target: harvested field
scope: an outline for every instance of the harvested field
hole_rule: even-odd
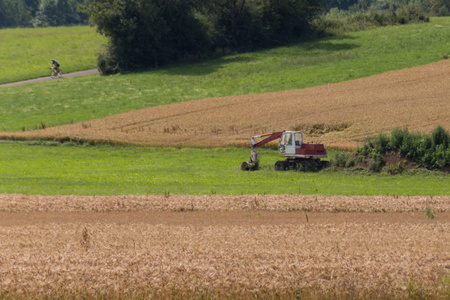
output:
[[[78,296],[126,296],[171,295],[176,298],[191,297],[267,296],[284,295],[283,298],[334,296],[353,297],[419,297],[425,295],[446,298],[450,297],[450,197],[324,197],[287,195],[273,196],[124,196],[100,197],[0,195],[0,294],[8,296]]]
[[[407,126],[412,131],[430,132],[438,125],[450,130],[450,59],[435,63],[345,82],[298,90],[293,90],[274,93],[206,99],[144,109],[97,120],[41,130],[17,133],[1,133],[0,138],[42,138],[61,139],[104,140],[154,146],[168,145],[191,146],[248,146],[250,136],[278,130],[302,130],[306,132],[307,141],[322,142],[328,147],[354,148],[366,137],[389,131],[397,127]]]

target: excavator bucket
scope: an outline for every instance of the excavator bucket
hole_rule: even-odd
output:
[[[250,171],[257,170],[259,166],[259,164],[257,162],[245,161],[241,164],[241,167],[240,167],[242,171]]]

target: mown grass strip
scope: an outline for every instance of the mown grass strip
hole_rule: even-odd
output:
[[[277,151],[261,148],[262,169],[254,172],[240,172],[239,165],[249,157],[249,150],[234,148],[200,149],[154,148],[95,146],[84,147],[71,144],[47,146],[7,142],[1,142],[0,147],[2,157],[0,168],[0,193],[58,195],[70,195],[159,194],[169,193],[176,194],[295,194],[330,195],[450,195],[450,177],[442,173],[426,172],[421,174],[389,176],[385,175],[350,175],[344,172],[303,173],[294,171],[278,172],[273,169],[274,162],[279,159]]]
[[[50,81],[0,89],[0,131],[14,131],[29,130],[40,126],[42,122],[48,127],[99,118],[137,109],[203,98],[244,94],[252,94],[302,88],[349,80],[393,70],[412,67],[444,59],[450,48],[450,17],[435,18],[429,23],[390,27],[377,28],[345,35],[325,38],[257,52],[228,56],[196,63],[189,63],[153,71],[104,77],[98,75]]]

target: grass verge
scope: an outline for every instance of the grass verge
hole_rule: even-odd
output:
[[[426,172],[413,175],[407,174],[393,176],[385,175],[349,174],[345,172],[332,172],[304,173],[292,171],[278,172],[273,169],[274,162],[280,158],[275,150],[260,149],[262,170],[251,172],[240,171],[239,166],[249,155],[249,150],[236,148],[193,149],[96,146],[82,147],[70,143],[60,144],[35,145],[7,142],[1,142],[0,149],[2,156],[0,171],[0,193],[58,195],[164,194],[280,194],[338,195],[450,195],[450,177],[440,172]]]
[[[273,49],[224,57],[196,63],[183,64],[153,71],[104,77],[98,75],[27,84],[23,86],[0,88],[0,131],[17,131],[34,129],[43,123],[48,127],[90,120],[142,108],[210,97],[252,94],[304,88],[349,80],[404,68],[408,68],[441,60],[448,56],[450,44],[450,17],[435,18],[429,23],[377,28],[349,34],[310,41]]]

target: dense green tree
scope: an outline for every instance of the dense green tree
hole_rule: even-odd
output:
[[[0,0],[0,28],[24,27],[37,26],[54,26],[80,24],[88,24],[88,16],[78,11],[78,6],[84,2],[84,0]]]
[[[30,23],[32,16],[29,8],[24,1],[20,0],[0,0],[0,28],[13,27],[21,27],[30,26]]]
[[[267,28],[269,32],[269,40],[276,44],[280,44],[300,37],[309,35],[312,31],[310,24],[313,18],[317,16],[323,9],[325,5],[325,1],[311,0],[304,0],[300,1],[296,0],[263,0],[263,22],[264,28]]]
[[[319,0],[157,0],[88,0],[84,9],[89,14],[91,23],[97,27],[98,31],[108,37],[110,42],[107,52],[100,57],[99,66],[112,72],[119,70],[129,70],[137,68],[156,67],[166,63],[210,55],[214,50],[229,51],[237,51],[276,45],[297,39],[311,32],[310,22],[323,9],[325,1]]]
[[[352,6],[358,3],[358,0],[328,0],[326,1],[327,7],[327,9],[336,8],[340,10],[347,10]]]
[[[54,26],[69,25],[86,23],[88,18],[82,13],[78,12],[77,8],[83,0],[40,0],[39,8],[35,16],[32,21],[33,26],[37,27],[42,26]]]
[[[32,17],[36,17],[35,16],[39,8],[40,0],[24,0],[25,5],[26,5],[31,13]]]
[[[127,1],[115,0],[92,0],[85,10],[90,14],[91,22],[97,26],[98,31],[110,39],[110,44],[105,59],[110,66],[112,60],[120,70],[128,70],[137,68],[154,67],[173,61],[186,59],[191,56],[195,56],[205,51],[204,48],[208,47],[208,42],[201,24],[194,16],[195,1],[185,0],[131,0]]]
[[[439,16],[449,16],[450,14],[450,0],[424,0],[424,3],[432,15]]]

